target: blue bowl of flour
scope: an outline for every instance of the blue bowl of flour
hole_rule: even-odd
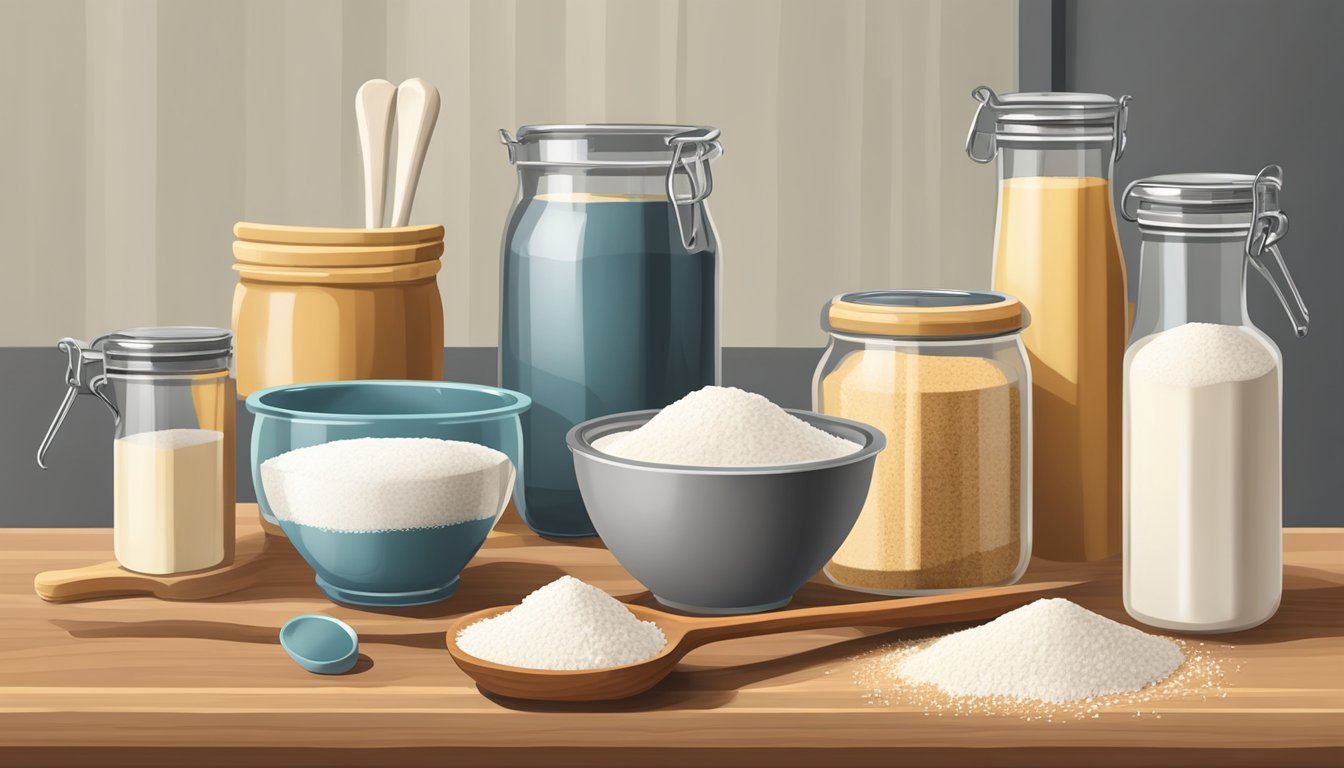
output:
[[[257,391],[247,398],[247,408],[256,415],[252,436],[251,469],[262,516],[278,524],[315,572],[317,584],[331,600],[358,605],[401,606],[438,602],[454,594],[460,573],[485,540],[513,493],[522,456],[519,415],[531,405],[529,397],[506,389],[448,382],[394,381],[352,381],[286,386]],[[385,485],[372,488],[367,473],[351,472],[349,477],[314,477],[290,487],[284,498],[276,498],[278,476],[271,471],[269,489],[262,468],[269,460],[301,449],[359,440],[366,438],[418,438],[469,443],[499,452],[498,464],[459,491],[449,492],[442,517],[415,495],[422,478],[412,470],[399,479],[373,476]],[[399,463],[385,455],[367,466],[395,470]],[[339,514],[336,505],[354,510]]]

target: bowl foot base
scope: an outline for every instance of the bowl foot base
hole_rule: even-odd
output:
[[[429,604],[444,600],[454,595],[461,578],[456,576],[448,585],[429,590],[387,593],[358,591],[340,588],[326,582],[318,575],[314,580],[326,597],[335,602],[353,605],[374,606],[411,606]]]
[[[690,605],[666,599],[655,594],[655,598],[660,604],[678,611],[689,613],[709,615],[730,615],[759,613],[778,609],[787,606],[791,600],[791,596],[782,600],[764,604],[744,607],[710,607]]]

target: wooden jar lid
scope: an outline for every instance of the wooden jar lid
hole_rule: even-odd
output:
[[[237,264],[281,268],[306,268],[359,269],[414,264],[436,260],[442,255],[444,228],[440,225],[375,229],[321,228],[255,224],[242,221],[233,227],[236,239],[232,247]]]
[[[383,246],[442,241],[446,229],[441,225],[422,225],[393,228],[350,228],[308,227],[264,224],[248,222],[238,222],[234,227],[235,239],[258,243],[269,243],[290,245],[329,246]]]
[[[1019,300],[1006,294],[987,291],[929,290],[885,290],[846,293],[835,297],[827,306],[823,316],[825,330],[844,333],[905,338],[970,338],[994,336],[1019,331],[1028,323],[1028,317]]]

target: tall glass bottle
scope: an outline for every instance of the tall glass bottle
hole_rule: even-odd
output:
[[[501,385],[530,395],[534,405],[522,418],[524,449],[520,470],[524,492],[514,500],[525,522],[540,534],[559,537],[592,536],[595,532],[580,496],[565,436],[578,422],[619,412],[660,408],[718,379],[718,242],[705,202],[712,189],[710,162],[721,155],[717,129],[658,125],[552,125],[522,127],[515,138],[500,132],[519,175],[519,188],[504,235],[502,272]]]
[[[966,152],[976,162],[987,163],[999,157],[999,189],[993,289],[1020,298],[1032,317],[1022,336],[1032,368],[1034,429],[1033,553],[1048,559],[1073,561],[1102,559],[1117,554],[1121,547],[1121,412],[1122,362],[1129,321],[1125,267],[1116,229],[1111,182],[1113,164],[1124,151],[1128,98],[1084,93],[1019,93],[1000,96],[984,85],[971,94],[979,103],[967,141]]]
[[[1306,334],[1309,316],[1276,246],[1287,230],[1287,217],[1278,206],[1283,171],[1271,165],[1257,174],[1175,174],[1137,180],[1122,195],[1122,216],[1139,224],[1142,235],[1138,313],[1125,363],[1125,538],[1123,576],[1124,607],[1133,618],[1158,628],[1189,632],[1226,632],[1250,628],[1272,617],[1279,603],[1282,577],[1281,446],[1282,374],[1279,347],[1253,324],[1246,309],[1245,268],[1250,263],[1272,283],[1299,337]]]

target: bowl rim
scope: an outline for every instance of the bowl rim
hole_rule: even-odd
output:
[[[648,462],[613,456],[593,447],[592,440],[615,432],[638,428],[660,412],[656,409],[626,412],[595,418],[579,423],[569,430],[566,436],[566,443],[572,453],[599,462],[627,468],[686,475],[721,476],[761,476],[786,474],[835,468],[871,459],[886,447],[886,437],[879,429],[865,423],[803,409],[784,408],[786,412],[806,422],[811,426],[836,434],[826,426],[842,426],[858,432],[864,436],[865,442],[857,451],[831,459],[782,465],[734,466],[725,467],[682,465]],[[627,427],[623,429],[611,429],[616,426]]]
[[[316,382],[275,386],[255,391],[246,397],[246,408],[254,414],[272,416],[284,419],[326,423],[347,423],[352,421],[385,422],[430,420],[442,423],[463,423],[498,419],[516,416],[528,410],[532,404],[532,399],[524,393],[499,387],[459,382],[417,380],[371,379]],[[309,411],[286,408],[264,402],[265,398],[279,393],[313,389],[365,386],[377,388],[417,388],[441,390],[446,389],[492,394],[507,400],[508,404],[493,408],[472,411],[377,414],[357,413],[335,413],[323,411]]]

